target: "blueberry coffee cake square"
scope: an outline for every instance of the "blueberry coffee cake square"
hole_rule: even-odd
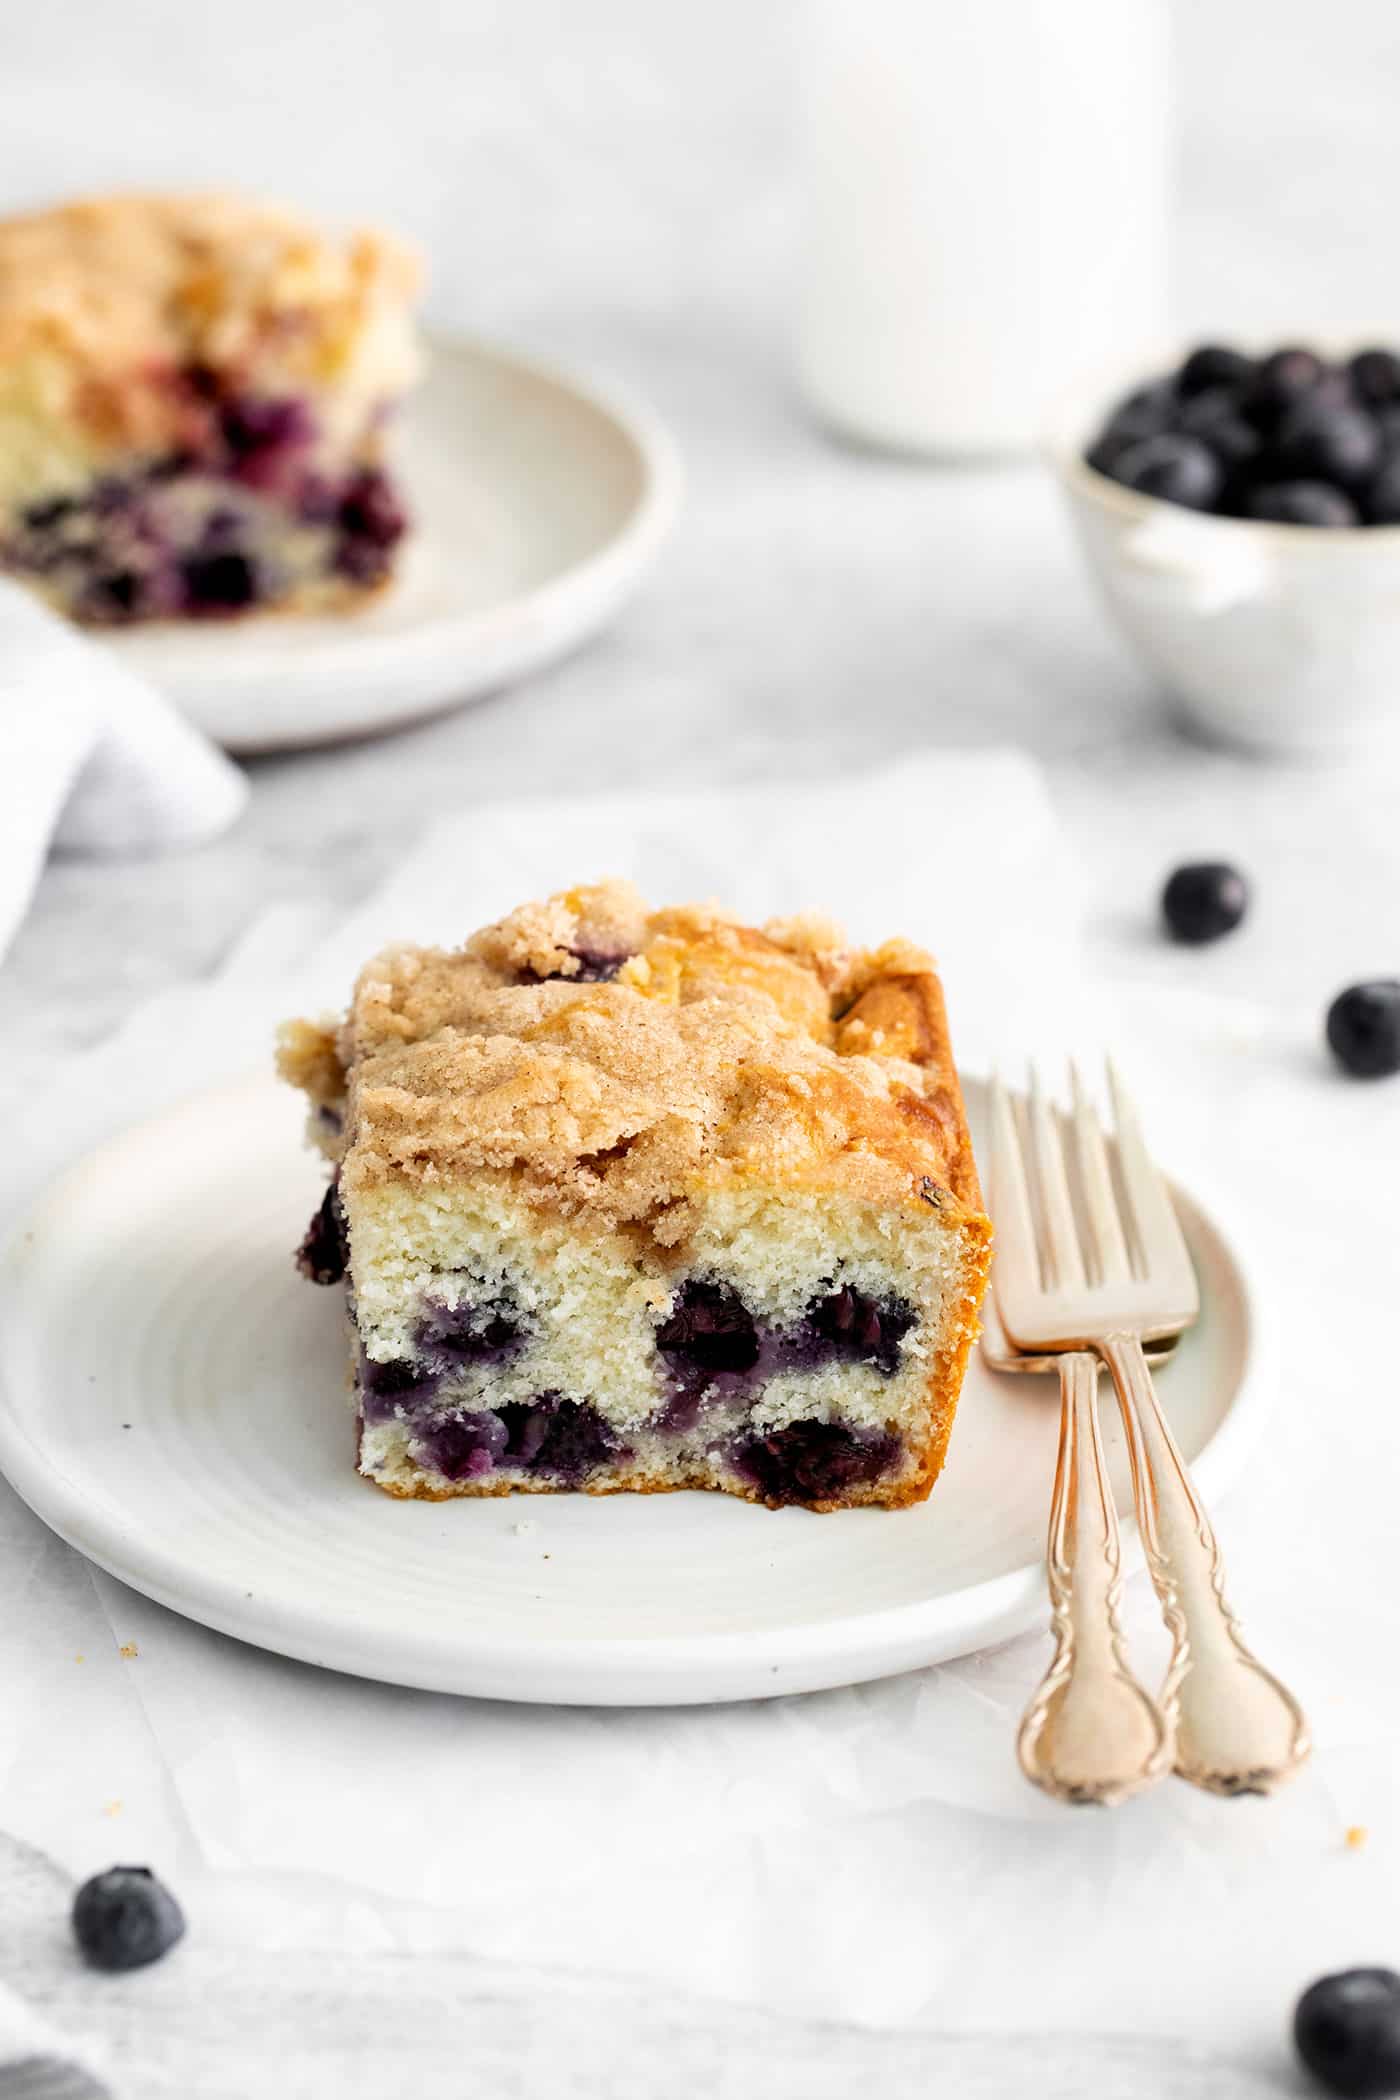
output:
[[[0,221],[0,565],[69,615],[91,625],[238,615],[262,607],[333,610],[355,605],[388,580],[407,517],[383,454],[390,414],[419,370],[412,315],[418,265],[389,238],[361,230],[340,240],[281,210],[222,195],[112,196]]]
[[[775,1507],[903,1506],[926,1496],[943,1462],[991,1251],[937,976],[928,955],[902,942],[853,951],[832,923],[807,916],[752,929],[709,907],[651,911],[630,887],[612,882],[525,906],[452,951],[397,947],[367,965],[343,1022],[286,1024],[279,1067],[310,1098],[310,1134],[333,1170],[297,1260],[309,1279],[346,1286],[361,1473],[394,1495],[436,1498],[530,1491],[715,1488]]]

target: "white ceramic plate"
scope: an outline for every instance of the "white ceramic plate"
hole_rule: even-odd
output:
[[[397,456],[418,523],[393,586],[367,610],[339,618],[270,615],[241,622],[137,628],[109,641],[128,665],[152,679],[216,740],[239,753],[318,743],[378,731],[481,696],[560,657],[611,618],[638,582],[676,512],[682,476],[674,446],[651,414],[498,348],[442,339],[431,342],[429,374],[406,406]]]
[[[0,1467],[37,1514],[97,1563],[162,1603],[244,1640],[318,1664],[410,1685],[529,1701],[660,1704],[749,1698],[863,1680],[967,1652],[1043,1620],[1040,1558],[1055,1454],[1057,1406],[1051,1380],[993,1374],[973,1361],[945,1472],[928,1503],[906,1512],[774,1513],[721,1495],[523,1497],[428,1504],[391,1500],[354,1474],[339,1292],[306,1286],[290,1259],[318,1193],[315,1166],[300,1147],[300,1112],[291,1094],[262,1079],[185,1104],[93,1153],[53,1187],[0,1260]],[[1201,1280],[1204,1315],[1162,1377],[1163,1400],[1208,1496],[1238,1468],[1265,1382],[1245,1386],[1251,1350],[1249,1296],[1230,1248],[1197,1205],[1182,1206]],[[1108,1425],[1121,1506],[1129,1506],[1121,1440]]]

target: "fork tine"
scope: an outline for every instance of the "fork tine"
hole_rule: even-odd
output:
[[[1047,1248],[1053,1273],[1052,1286],[1058,1289],[1084,1285],[1085,1277],[1060,1137],[1053,1117],[1042,1094],[1035,1065],[1030,1066],[1028,1106],[1040,1201],[1039,1208],[1043,1245]]]
[[[1106,1063],[1113,1104],[1119,1162],[1132,1213],[1136,1237],[1149,1274],[1154,1281],[1190,1280],[1191,1297],[1196,1295],[1193,1266],[1172,1201],[1146,1147],[1138,1117],[1111,1057]]]
[[[999,1077],[993,1079],[991,1091],[992,1130],[991,1207],[996,1223],[996,1261],[993,1276],[1005,1282],[1013,1269],[1018,1281],[1029,1280],[1033,1287],[1039,1288],[1039,1264],[1036,1233],[1020,1143],[1009,1096]]]
[[[1069,1069],[1080,1176],[1088,1219],[1088,1258],[1094,1270],[1094,1283],[1128,1281],[1131,1276],[1131,1266],[1113,1187],[1102,1129],[1095,1108],[1084,1090],[1077,1064],[1071,1059]]]

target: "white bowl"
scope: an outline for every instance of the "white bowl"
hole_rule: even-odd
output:
[[[1069,401],[1050,427],[1047,449],[1088,560],[1113,619],[1165,686],[1184,719],[1213,737],[1269,752],[1318,757],[1400,747],[1400,526],[1331,530],[1209,516],[1128,490],[1088,466],[1082,456],[1114,404],[1134,388],[1166,373],[1183,354],[1178,349],[1104,377]]]

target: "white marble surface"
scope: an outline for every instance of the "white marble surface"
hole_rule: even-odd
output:
[[[13,1104],[59,1053],[97,1040],[148,995],[213,969],[257,910],[284,899],[346,909],[381,876],[429,815],[521,791],[818,773],[915,745],[1016,741],[1038,753],[1085,860],[1097,958],[1120,972],[1247,992],[1268,1003],[1311,1061],[1326,999],[1354,975],[1400,968],[1400,851],[1393,772],[1272,768],[1181,742],[1098,618],[1049,488],[1031,467],[942,473],[829,447],[802,418],[788,383],[785,301],[790,224],[784,100],[790,9],[717,0],[701,11],[622,0],[375,6],[247,0],[217,38],[180,0],[70,1],[33,14],[7,54],[0,201],[114,181],[238,178],[405,222],[433,248],[438,319],[506,335],[643,389],[676,429],[691,472],[689,510],[653,585],[614,634],[534,686],[388,742],[256,765],[249,818],[223,843],[172,862],[52,865],[0,979],[0,1097]],[[347,1959],[332,1976],[298,1953],[301,2015],[247,2030],[264,1985],[249,1960],[194,1950],[135,2002],[77,1977],[52,1945],[12,1933],[22,1980],[60,2015],[104,2028],[140,2093],[374,2095],[408,2087],[384,2036],[449,2009],[464,2087],[493,2095],[711,2093],[786,2093],[919,2092],[1246,2096],[1290,2089],[1287,2067],[1087,2034],[1026,2041],[875,2037],[667,2002],[466,1962]],[[1181,327],[1400,331],[1400,285],[1389,270],[1399,158],[1400,40],[1384,0],[1340,0],[1323,29],[1302,0],[1181,0]],[[1162,947],[1150,927],[1156,886],[1174,857],[1229,852],[1255,874],[1259,905],[1241,937],[1201,957]],[[418,2090],[445,2093],[440,2057],[423,2046]]]
[[[850,756],[929,742],[1021,741],[1046,758],[1066,813],[1092,827],[1106,937],[1130,941],[1163,864],[1178,852],[1221,848],[1251,859],[1267,884],[1267,908],[1245,940],[1203,966],[1242,987],[1315,1003],[1350,972],[1386,962],[1368,933],[1394,890],[1390,813],[1371,776],[1292,775],[1181,745],[1163,728],[1153,695],[1098,619],[1050,490],[1032,469],[941,473],[831,448],[805,423],[789,384],[787,70],[792,7],[727,0],[698,11],[611,0],[565,10],[545,0],[333,9],[323,0],[244,0],[235,41],[206,42],[179,0],[137,0],[119,12],[73,0],[35,14],[7,68],[11,114],[0,138],[0,200],[19,201],[102,181],[255,179],[342,211],[378,212],[408,225],[433,252],[435,314],[619,375],[648,394],[676,430],[690,467],[690,508],[656,582],[616,634],[532,687],[391,742],[257,766],[250,820],[221,846],[181,862],[105,871],[55,865],[0,984],[6,1078],[18,1081],[64,1046],[94,1039],[148,992],[213,965],[257,904],[289,896],[349,904],[429,814],[508,791],[838,767]],[[1183,328],[1400,327],[1400,281],[1389,271],[1400,149],[1390,114],[1400,85],[1400,47],[1384,0],[1342,0],[1324,36],[1303,0],[1180,0],[1178,307]],[[1132,945],[1135,966],[1177,968],[1178,962]],[[117,122],[113,79],[127,83]]]

